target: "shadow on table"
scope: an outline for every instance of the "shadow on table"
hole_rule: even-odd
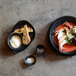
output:
[[[1,56],[5,58],[10,57],[8,56],[13,56],[13,54],[8,47],[7,42],[8,35],[11,30],[11,28],[8,29],[4,31],[2,31],[2,34],[0,38],[1,38],[0,45],[0,56]]]
[[[32,66],[29,66],[24,63],[24,59],[23,59],[20,61],[20,64],[22,69],[26,69]],[[30,68],[31,71],[31,68]],[[33,65],[32,65],[33,66]]]
[[[29,67],[24,63],[24,59],[23,58],[20,62],[20,64],[22,68],[23,69],[25,69]]]

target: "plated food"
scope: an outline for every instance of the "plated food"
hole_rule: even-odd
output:
[[[30,43],[31,39],[29,35],[29,32],[33,32],[33,29],[31,27],[27,27],[27,25],[23,25],[25,26],[19,29],[15,29],[15,31],[13,33],[23,34],[23,44],[28,45]]]
[[[66,22],[68,21],[65,22],[61,24],[56,28],[54,36],[56,45],[59,46],[59,51],[62,52],[62,51],[66,52],[70,52],[76,50],[76,24],[75,24],[71,22]]]
[[[55,49],[53,50],[60,54],[63,55],[68,55],[73,56],[71,55],[76,55],[76,17],[70,16],[65,16],[61,17],[52,22],[49,28],[48,35],[48,40],[51,48]]]
[[[22,20],[22,21],[17,22],[12,29],[9,35],[7,40],[8,46],[13,53],[16,54],[22,51],[27,48],[34,39],[35,35],[35,31],[33,26],[27,21],[26,20]]]
[[[10,45],[14,48],[19,48],[21,46],[22,42],[21,38],[17,35],[15,35],[11,37],[10,41]]]

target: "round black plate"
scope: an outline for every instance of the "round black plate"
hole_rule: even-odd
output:
[[[54,32],[59,25],[66,21],[75,23],[76,25],[76,17],[68,16],[65,16],[61,17],[52,22],[49,28],[48,34],[48,38],[50,46],[51,47],[58,53],[59,53],[63,55],[70,55],[68,56],[72,55],[76,55],[76,51],[68,52],[64,52],[60,53],[59,51],[59,47],[55,44],[54,37]]]
[[[25,25],[27,24],[27,26],[32,28],[33,30],[33,32],[29,33],[31,40],[31,42],[27,45],[22,44],[21,48],[17,50],[12,49],[9,47],[14,54],[18,53],[22,51],[28,47],[30,43],[34,40],[35,35],[35,31],[34,28],[28,21],[22,20],[23,21],[19,21],[12,29],[10,33],[11,35],[12,31],[13,33],[15,29],[17,29],[21,28]],[[9,45],[8,44],[8,46],[9,46]]]

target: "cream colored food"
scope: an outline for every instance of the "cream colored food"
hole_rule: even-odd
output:
[[[12,36],[11,40],[10,38],[10,43],[13,48],[19,48],[21,44],[21,38],[19,36],[15,35],[16,36]]]

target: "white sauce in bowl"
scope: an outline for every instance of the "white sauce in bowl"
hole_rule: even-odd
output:
[[[16,36],[12,36],[10,40],[10,43],[13,48],[19,48],[21,44],[21,38],[19,36],[15,35]]]

